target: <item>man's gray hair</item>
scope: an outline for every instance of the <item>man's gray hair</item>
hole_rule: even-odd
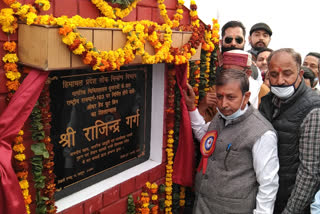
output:
[[[271,53],[267,59],[268,66],[273,56],[279,53],[283,53],[283,52],[287,53],[292,56],[292,57],[296,63],[297,65],[298,71],[300,71],[301,67],[301,61],[302,63],[301,55],[293,49],[291,48],[284,48],[271,52]]]

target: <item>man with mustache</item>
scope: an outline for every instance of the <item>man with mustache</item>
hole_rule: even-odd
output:
[[[277,137],[273,128],[269,122],[249,103],[250,92],[249,91],[249,81],[246,73],[240,70],[232,69],[223,69],[217,77],[216,84],[217,109],[218,113],[211,122],[206,123],[194,105],[195,95],[191,86],[184,90],[184,97],[189,112],[192,128],[196,138],[201,141],[200,148],[202,154],[206,153],[209,156],[204,156],[199,166],[195,182],[195,191],[196,195],[193,213],[196,214],[251,213],[256,214],[260,213],[269,214],[273,213],[274,202],[278,187],[278,176],[277,174],[279,165],[277,147]]]
[[[223,26],[221,31],[222,33],[222,38],[220,41],[221,50],[222,54],[227,51],[238,49],[239,50],[244,50],[245,42],[245,37],[246,31],[244,26],[241,22],[237,21],[229,21]]]
[[[259,51],[263,48],[269,47],[268,46],[271,40],[272,32],[271,28],[266,24],[264,23],[258,23],[254,25],[253,25],[251,29],[250,30],[250,34],[248,38],[250,44],[252,48],[248,51],[248,52],[252,54],[254,61],[257,59],[257,55]]]
[[[259,108],[260,112],[271,122],[278,134],[278,152],[280,166],[279,173],[279,188],[275,205],[275,214],[310,214],[310,204],[319,188],[320,182],[320,131],[320,98],[311,88],[307,87],[303,79],[303,71],[301,68],[301,58],[300,54],[289,48],[285,48],[272,52],[268,58],[269,79],[271,87],[271,92],[262,98]]]
[[[314,72],[315,78],[314,83],[311,87],[315,90],[316,90],[320,91],[319,78],[319,74],[320,58],[320,54],[315,52],[309,52],[304,59],[303,64],[303,66],[305,66],[312,70],[313,74]],[[319,93],[318,91],[317,93]]]

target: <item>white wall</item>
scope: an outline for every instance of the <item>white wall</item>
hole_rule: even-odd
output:
[[[270,26],[273,32],[272,39],[269,47],[275,50],[281,48],[289,47],[294,49],[301,54],[303,58],[310,51],[320,52],[320,25],[318,24],[320,21],[320,0],[266,0],[262,1],[256,0],[195,0],[197,4],[199,17],[207,24],[211,24],[212,18],[218,18],[221,27],[227,22],[231,20],[236,20],[241,21],[245,26],[248,33],[252,25],[258,22],[265,22]],[[191,0],[185,0],[185,4],[188,8]],[[247,44],[246,50],[251,47]]]

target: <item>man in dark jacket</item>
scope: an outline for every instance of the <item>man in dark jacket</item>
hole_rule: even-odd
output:
[[[268,59],[268,65],[270,77],[271,93],[263,97],[259,108],[262,114],[272,123],[278,134],[278,151],[280,167],[279,172],[279,188],[275,205],[274,213],[291,214],[295,214],[310,213],[309,207],[320,184],[320,142],[320,99],[313,90],[305,85],[301,68],[301,56],[292,49],[282,49],[272,52]]]

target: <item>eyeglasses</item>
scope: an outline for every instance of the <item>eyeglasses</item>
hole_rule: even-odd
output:
[[[224,40],[226,44],[228,44],[232,43],[233,39],[235,39],[235,40],[238,44],[242,44],[242,43],[244,39],[241,37],[231,38],[233,37],[226,37]]]

